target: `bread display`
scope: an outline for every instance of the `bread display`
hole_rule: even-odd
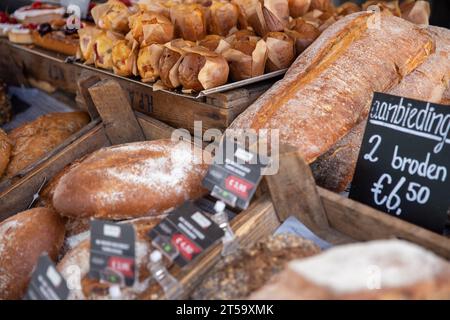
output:
[[[11,145],[9,140],[8,137],[4,131],[0,129],[0,178],[2,177],[9,163],[11,154]]]
[[[93,279],[88,278],[89,264],[90,237],[82,241],[71,250],[67,252],[57,266],[58,271],[65,277],[72,288],[70,292],[69,299],[75,300],[94,299],[108,299],[109,295],[108,290],[109,284]],[[135,229],[136,233],[135,256],[136,254],[136,280],[134,286],[122,289],[122,299],[136,299],[137,295],[146,289],[152,279],[148,270],[149,254],[152,250],[152,246],[151,241],[147,234],[154,227],[162,220],[163,216],[157,216],[153,217],[148,217],[135,220],[125,223],[132,223]]]
[[[436,52],[428,57],[428,59],[410,74],[403,78],[399,84],[386,93],[394,95],[401,96],[413,99],[438,103],[445,103],[445,91],[450,85],[450,42],[450,31],[439,27],[429,27],[428,31],[435,42],[436,46]],[[366,117],[344,137],[335,144],[324,154],[317,159],[312,165],[312,169],[317,183],[321,186],[333,191],[340,192],[347,188],[352,180],[364,133]]]
[[[200,284],[192,294],[192,298],[198,300],[239,300],[247,298],[250,294],[259,289],[274,275],[282,271],[287,263],[291,260],[308,257],[319,253],[321,249],[312,242],[294,235],[286,234],[279,234],[281,235],[270,236],[258,242],[247,249],[243,249],[232,255],[225,257],[212,271],[210,276],[206,277],[204,281]]]
[[[13,177],[28,166],[38,160],[43,156],[47,154],[60,144],[71,135],[78,131],[89,122],[89,116],[83,112],[72,112],[68,113],[53,113],[42,116],[31,122],[23,125],[11,131],[8,136],[12,146],[11,159],[6,171],[6,177]]]
[[[204,193],[201,183],[203,177],[206,173],[207,166],[203,164],[189,144],[181,142],[173,142],[169,140],[158,140],[154,141],[133,143],[104,148],[97,151],[87,157],[78,165],[68,171],[59,181],[55,189],[53,197],[53,207],[61,214],[68,217],[79,218],[89,217],[119,220],[149,215],[158,215],[181,204],[186,200],[198,198]]]
[[[376,299],[390,300],[397,299],[450,299],[450,265],[447,261],[416,245],[401,240],[380,240],[367,243],[344,245],[330,249],[323,253],[312,257],[290,262],[285,270],[260,290],[251,296],[250,299],[264,300],[269,299]]]
[[[278,32],[270,32],[266,34],[264,39],[266,43],[267,47],[267,54],[266,71],[269,72],[275,71],[288,68],[292,63],[295,58],[295,49],[294,42],[286,33]]]
[[[7,299],[12,299],[17,300],[22,298],[28,285],[34,267],[40,255],[46,252],[55,262],[64,239],[64,223],[60,216],[50,209],[44,208],[35,208],[18,214],[7,219],[0,223],[0,300]]]
[[[344,136],[367,114],[373,91],[385,92],[389,90],[425,61],[434,50],[433,39],[426,31],[400,18],[384,14],[380,15],[381,21],[379,29],[370,28],[370,20],[375,14],[364,12],[350,15],[342,19],[324,32],[293,64],[283,79],[274,85],[232,123],[230,129],[279,129],[280,142],[297,148],[308,163],[312,162],[328,150],[335,143]]]

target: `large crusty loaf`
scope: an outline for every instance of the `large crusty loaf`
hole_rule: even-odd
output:
[[[441,102],[442,103],[445,105],[450,105],[450,85],[444,93],[443,98]]]
[[[259,291],[249,298],[254,299],[396,299],[450,299],[450,265],[447,261],[416,245],[401,240],[381,240],[367,243],[353,244],[335,247],[321,254],[305,259],[292,261],[285,270]]]
[[[373,91],[386,92],[400,82],[403,77],[411,72],[425,60],[434,51],[434,43],[426,31],[400,18],[381,14],[379,24],[376,23],[376,15],[368,12],[362,12],[350,15],[340,20],[326,30],[304,53],[300,55],[288,71],[284,78],[273,86],[233,122],[231,129],[279,129],[281,143],[291,145],[297,148],[309,164],[325,152],[363,118],[368,111]]]
[[[82,218],[91,217],[120,220],[142,216],[162,213],[179,205],[189,199],[194,199],[204,194],[201,182],[206,173],[207,167],[194,150],[192,145],[185,142],[174,142],[170,140],[158,140],[133,143],[104,148],[97,151],[87,157],[78,165],[70,169],[59,181],[54,191],[53,200],[53,207],[62,215],[75,218]]]
[[[1,178],[6,169],[10,159],[11,151],[11,145],[9,140],[6,134],[3,130],[0,129],[0,178]]]
[[[391,94],[419,100],[445,104],[445,90],[450,86],[450,30],[437,27],[429,27],[428,30],[436,44],[436,52],[429,57],[426,61],[410,74],[405,77],[398,85],[387,93]],[[366,120],[364,119],[345,136],[337,142],[324,154],[317,159],[311,166],[318,185],[333,191],[340,192],[344,190],[352,180],[364,133]]]
[[[0,223],[0,299],[21,299],[25,293],[34,267],[39,257],[42,253],[47,252],[52,259],[56,260],[64,239],[64,224],[61,217],[53,211],[46,208],[35,208],[15,215]]]
[[[7,169],[6,176],[11,177],[18,173],[23,169],[51,151],[71,135],[79,130],[89,122],[89,116],[84,112],[71,112],[69,113],[53,113],[42,116],[31,122],[12,130],[8,135],[13,146],[11,160]]]
[[[253,292],[260,288],[275,274],[281,272],[290,260],[302,258],[311,256],[320,252],[320,248],[310,241],[294,235],[288,234],[279,234],[281,235],[271,236],[264,239],[247,249],[243,249],[232,255],[226,257],[215,267],[211,273],[196,289],[192,295],[193,299],[202,300],[208,299],[231,300],[245,299]]]
[[[109,285],[90,278],[88,277],[89,265],[90,239],[88,234],[86,239],[82,241],[65,255],[57,266],[58,271],[64,276],[70,286],[70,292],[69,299],[81,300],[88,299],[104,299],[108,298],[108,291]],[[136,256],[136,280],[133,287],[127,288],[122,291],[123,299],[134,299],[141,292],[147,288],[151,279],[147,266],[149,262],[149,256],[152,250],[152,245],[147,233],[157,225],[161,221],[164,216],[154,216],[141,218],[123,223],[131,223],[135,226],[136,236],[135,254]]]

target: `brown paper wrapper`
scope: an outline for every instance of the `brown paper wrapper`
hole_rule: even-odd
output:
[[[290,0],[288,1],[289,7],[289,12],[291,17],[296,18],[300,17],[307,13],[309,10],[311,4],[311,0]]]
[[[112,56],[112,50],[116,42],[120,40],[123,40],[123,36],[119,34],[107,31],[100,34],[95,40],[93,48],[94,52],[94,62],[96,67],[111,70],[113,69]]]
[[[138,56],[137,63],[137,67],[140,75],[143,82],[155,82],[159,77],[160,72],[159,63],[160,58],[164,49],[164,45],[160,44],[152,44],[145,47],[141,47]]]
[[[401,4],[400,8],[402,13],[402,18],[414,23],[420,25],[428,26],[430,17],[431,11],[430,5],[428,1],[413,1],[405,1]]]
[[[302,18],[296,18],[291,23],[291,30],[286,29],[285,33],[294,40],[296,52],[297,55],[301,54],[304,50],[308,47],[319,37],[321,33],[319,29],[312,24],[306,21]]]
[[[79,50],[81,54],[81,58],[85,61],[85,64],[94,64],[94,44],[97,36],[105,32],[97,28],[89,26],[86,26],[78,30],[78,34],[80,39],[80,43]]]
[[[115,43],[112,50],[112,58],[113,70],[115,74],[122,76],[130,76],[138,74],[137,65],[137,57],[139,50],[139,44],[136,40],[132,39],[131,41],[125,40],[120,40]]]
[[[147,46],[153,43],[163,44],[173,40],[174,36],[174,27],[171,21],[163,15],[161,14],[150,12],[140,12],[136,14],[129,17],[129,21],[130,31],[135,40],[139,42],[143,46]]]
[[[173,6],[170,10],[170,14],[171,20],[175,27],[175,35],[180,38],[191,41],[197,41],[203,39],[206,35],[207,32],[206,27],[206,20],[205,9],[201,5],[195,4],[179,4]]]
[[[199,41],[198,40],[198,45],[206,48],[211,51],[213,51],[219,54],[226,50],[230,48],[230,43],[227,42],[222,36],[216,35],[208,35],[203,39]]]
[[[289,36],[284,33],[280,32],[271,32],[266,35],[265,40],[267,46],[268,56],[266,67],[266,72],[271,72],[287,68],[291,65],[295,58],[295,49],[294,42]]]
[[[96,24],[100,29],[112,31],[125,34],[129,31],[128,20],[130,13],[129,8],[123,3],[119,1],[115,0],[109,0],[107,3],[101,4],[94,7],[91,11],[92,16]]]
[[[288,0],[264,0],[263,13],[268,32],[283,31],[287,26],[289,22],[289,5]]]
[[[171,89],[175,89],[181,85],[178,75],[178,67],[180,64],[186,51],[182,49],[186,47],[192,47],[196,45],[190,41],[186,41],[182,39],[175,39],[165,45],[159,61],[161,84],[166,88]]]
[[[237,28],[239,14],[238,7],[234,4],[227,2],[217,1],[213,1],[211,5],[207,7],[207,25],[208,33],[216,35],[227,36],[232,29]]]
[[[262,0],[232,0],[238,7],[241,13],[242,19],[245,19],[247,25],[253,28],[256,34],[260,36],[264,36],[268,32],[268,28],[265,19],[263,11],[263,5]]]

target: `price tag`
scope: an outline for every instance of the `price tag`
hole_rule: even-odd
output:
[[[388,95],[375,92],[358,160],[355,174],[350,193],[351,198],[385,212],[438,233],[443,233],[447,217],[447,211],[450,205],[450,180],[449,176],[450,162],[450,107]]]
[[[185,266],[221,239],[224,235],[223,230],[203,213],[201,209],[192,202],[189,201],[168,214],[167,218],[149,232],[150,237],[154,246],[161,250],[162,253],[181,267]]]
[[[98,220],[91,220],[91,227],[90,267],[89,277],[121,286],[133,286],[135,278],[135,232],[132,224],[119,224],[111,222]]]
[[[34,271],[26,294],[24,298],[26,300],[66,300],[70,294],[65,280],[57,270],[54,264],[46,253],[38,259],[37,265]]]
[[[223,139],[217,151],[213,164],[209,168],[208,172],[203,181],[203,186],[210,190],[213,197],[221,200],[232,207],[237,207],[243,210],[247,208],[252,198],[261,179],[261,170],[267,165],[267,161],[254,153],[250,152],[230,139]]]

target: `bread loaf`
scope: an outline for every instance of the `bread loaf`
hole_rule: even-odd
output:
[[[0,178],[1,178],[6,169],[10,159],[11,151],[11,145],[9,140],[6,134],[3,130],[0,129]]]
[[[439,27],[429,27],[428,30],[436,44],[436,52],[429,57],[426,61],[410,74],[403,79],[402,82],[387,93],[391,94],[401,96],[413,99],[438,103],[445,103],[444,92],[449,85],[450,79],[450,31]],[[350,131],[347,135],[330,148],[326,153],[321,156],[312,164],[312,168],[317,184],[332,191],[341,192],[349,185],[352,180],[362,141],[365,128],[366,116],[361,122]]]
[[[57,266],[58,271],[65,277],[71,289],[69,299],[74,299],[78,300],[85,299],[104,299],[108,298],[108,291],[109,285],[88,277],[89,267],[90,238],[88,237],[67,253]],[[146,289],[151,279],[147,266],[149,262],[149,255],[152,250],[152,246],[151,241],[147,234],[151,230],[162,220],[163,216],[157,216],[153,217],[146,217],[123,223],[131,223],[135,226],[136,236],[135,254],[136,256],[136,280],[134,286],[126,289],[122,290],[123,299],[133,299],[141,292]]]
[[[444,92],[442,101],[440,102],[445,105],[450,105],[450,85],[445,92]]]
[[[75,218],[85,218],[90,217],[119,220],[147,215],[157,215],[181,204],[186,200],[197,198],[205,192],[200,184],[208,166],[203,164],[198,154],[189,143],[181,142],[175,142],[168,140],[157,140],[120,145],[101,149],[89,156],[77,166],[73,168],[60,179],[54,191],[53,200],[54,208],[62,215]]]
[[[280,143],[296,147],[301,153],[309,164],[329,149],[332,145],[349,132],[368,111],[373,91],[386,92],[400,82],[403,77],[411,72],[425,60],[434,50],[433,41],[427,32],[401,18],[365,12],[348,15],[323,32],[321,36],[301,55],[297,59],[288,71],[284,78],[273,86],[233,122],[230,129],[279,129]],[[377,16],[381,21],[377,25]]]
[[[34,267],[39,257],[42,253],[47,252],[52,259],[55,260],[62,245],[64,238],[64,225],[60,216],[50,209],[44,208],[37,208],[22,212],[0,223],[0,299],[21,299],[25,293]]]
[[[89,116],[83,112],[72,112],[68,113],[53,113],[42,116],[31,122],[17,128],[11,131],[8,136],[13,146],[10,162],[7,169],[6,176],[11,177],[15,175],[28,166],[38,160],[43,156],[47,154],[60,144],[66,139],[74,133],[78,131],[89,122]]]
[[[286,234],[282,234],[265,238],[249,248],[241,250],[234,254],[226,257],[215,267],[211,273],[199,286],[192,295],[193,299],[203,300],[208,299],[231,300],[245,299],[253,292],[260,288],[275,274],[281,272],[287,263],[291,260],[311,256],[320,252],[320,248],[310,241],[294,235]]]
[[[293,260],[288,266],[277,278],[249,298],[253,299],[392,299],[450,299],[450,265],[447,261],[416,245],[401,240],[381,240],[367,243],[345,245],[332,248],[321,254],[301,260]]]

